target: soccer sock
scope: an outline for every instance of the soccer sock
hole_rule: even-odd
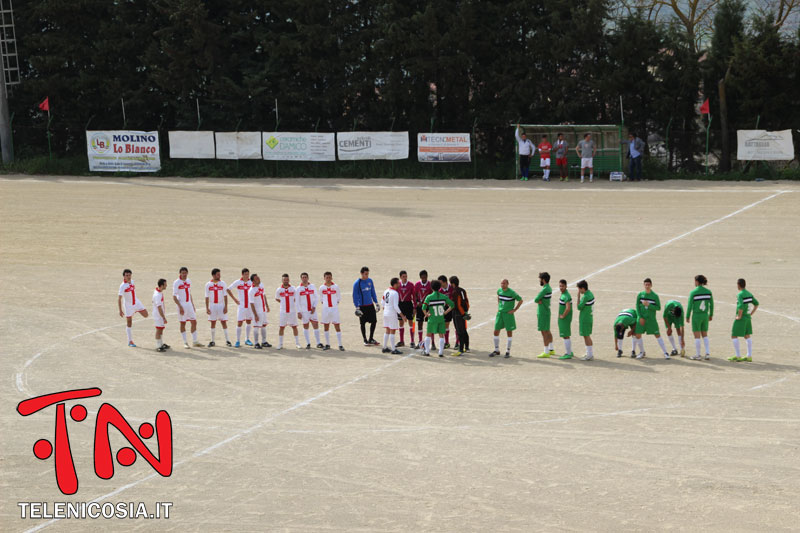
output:
[[[370,326],[370,339],[374,339],[374,332],[376,328],[376,322],[372,322]]]
[[[440,337],[439,341],[438,352],[439,355],[443,355],[445,342]]]
[[[330,344],[330,331],[325,329],[324,334],[326,342],[325,344],[329,346]]]
[[[192,332],[193,343],[194,342],[198,342],[198,335],[196,330]]]
[[[404,343],[405,333],[405,328],[403,327],[402,326],[399,330],[400,338],[400,342],[403,343]],[[413,335],[412,337],[412,343],[413,341]]]
[[[513,337],[507,337],[507,351],[510,351],[512,344]]]
[[[593,357],[593,347],[594,346],[590,345],[586,347],[587,353],[587,354],[589,357]]]
[[[638,353],[643,353],[644,351],[643,343],[643,339],[634,339],[634,351],[636,351],[636,350],[637,345],[639,349]]]
[[[316,342],[318,344],[320,344],[320,333],[319,329],[314,329],[314,333]]]
[[[237,342],[238,344],[240,342],[242,330],[241,326],[237,326],[236,330],[236,334]]]
[[[710,348],[709,344],[710,342],[708,337],[706,336],[707,337],[703,337],[703,340],[706,354],[710,354]]]
[[[590,173],[589,177],[590,181],[593,180],[593,173]]]
[[[126,327],[126,333],[128,341],[128,342],[132,342],[132,327]]]
[[[156,339],[156,343],[158,348],[160,348],[163,344],[163,340],[161,338],[157,338],[159,339]]]
[[[571,346],[571,339],[564,339],[565,348],[566,352],[564,353],[568,354],[572,353]]]
[[[748,357],[752,357],[752,338],[748,338],[746,339],[747,347],[747,355]]]
[[[187,344],[187,339],[186,332],[184,331],[182,332],[181,333],[182,338],[185,344],[186,342]]]
[[[216,328],[211,328],[211,342],[215,342],[215,340]]]
[[[294,337],[296,346],[299,346],[299,338],[296,334]]]
[[[659,337],[657,339],[658,343],[661,348],[663,353],[668,354],[663,338]]]
[[[677,346],[673,335],[669,335],[669,338],[668,336],[671,345],[673,349],[677,351]]]
[[[308,329],[304,329],[303,331],[307,344],[310,344],[310,335]]]
[[[247,324],[246,327],[246,340],[250,340],[252,324]]]
[[[279,335],[278,344],[278,348],[282,348],[284,343],[284,337],[283,335]]]
[[[554,351],[554,347],[552,342],[550,342],[547,347],[550,352]]]
[[[395,336],[394,334],[390,334],[389,337],[389,343],[392,350],[393,351],[396,349]]]
[[[445,337],[445,343],[449,344],[450,332],[450,331],[448,328],[445,333],[444,339]]]
[[[367,342],[366,331],[366,325],[363,321],[360,325],[360,329],[365,343]]]
[[[387,347],[388,342],[389,338],[389,334],[388,333],[384,333],[382,346],[385,350]]]
[[[733,338],[732,341],[734,348],[736,358],[740,357],[740,342],[738,338]]]
[[[696,356],[700,356],[701,354],[701,340],[698,338],[695,339]]]
[[[339,346],[342,346],[342,333],[339,331],[337,331],[336,334]]]
[[[425,341],[425,353],[430,353],[430,352],[432,341],[431,337],[426,337],[424,343]]]
[[[418,337],[418,343],[421,343],[423,340],[423,329],[421,321],[419,324],[418,322],[418,327],[417,331]]]
[[[228,342],[230,342],[228,331],[228,329],[227,328],[223,328],[223,332],[226,340]]]
[[[495,351],[498,351],[499,349],[499,336],[494,336],[493,338]]]

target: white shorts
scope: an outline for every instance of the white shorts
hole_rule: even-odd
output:
[[[550,165],[550,158],[541,158],[540,161],[540,167],[544,168],[545,167],[549,167]]]
[[[397,314],[393,313],[388,315],[384,314],[383,319],[383,327],[393,330],[399,329],[399,319]]]
[[[210,313],[208,316],[208,321],[216,321],[218,320],[224,322],[228,320],[227,314],[224,311],[225,306],[222,302],[217,304],[210,304],[209,307]]]
[[[130,318],[137,312],[144,311],[145,307],[141,301],[137,301],[135,305],[128,305],[126,301],[125,306],[125,314],[126,318]]]
[[[310,311],[300,311],[300,312],[302,316],[302,324],[305,324],[304,325],[309,323],[309,321],[318,322],[318,317],[316,311],[313,313],[308,312]]]
[[[258,319],[255,318],[255,315],[253,315],[253,321],[252,325],[255,327],[265,327],[268,323],[268,313],[263,310],[258,310]],[[252,315],[252,309],[251,312]]]
[[[239,305],[237,313],[237,321],[248,321],[253,319],[252,310],[248,308],[244,308]]]
[[[581,169],[588,168],[593,168],[593,158],[589,157],[591,158],[581,158]]]
[[[156,329],[164,329],[165,325],[164,320],[158,312],[157,309],[153,309],[153,316],[154,324]]]
[[[180,308],[178,308],[178,314],[180,322],[196,321],[196,316],[194,307],[189,303],[183,306],[184,313],[181,316],[180,312]]]
[[[321,315],[321,323],[326,324],[340,324],[340,316],[338,307],[323,307]]]
[[[297,313],[287,313],[281,310],[279,320],[279,327],[292,326],[297,326],[298,322],[297,321]]]

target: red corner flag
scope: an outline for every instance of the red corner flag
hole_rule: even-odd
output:
[[[706,99],[701,105],[699,109],[701,114],[708,114],[710,113],[709,104],[709,99]]]
[[[38,104],[39,109],[43,111],[49,111],[49,97],[46,97],[42,102]]]

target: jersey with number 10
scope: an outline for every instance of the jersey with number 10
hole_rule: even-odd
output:
[[[439,292],[433,292],[426,297],[423,303],[422,309],[430,312],[429,322],[445,322],[445,305],[448,307],[453,308],[454,304],[449,297]]]

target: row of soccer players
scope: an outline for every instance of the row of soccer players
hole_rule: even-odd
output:
[[[244,344],[258,348],[273,346],[266,340],[266,328],[270,310],[269,299],[259,276],[244,268],[240,279],[228,285],[221,279],[221,270],[216,268],[211,271],[211,280],[205,284],[205,308],[211,329],[211,341],[208,346],[215,347],[216,321],[220,321],[227,346],[240,347],[243,325],[246,335]],[[298,323],[302,324],[307,348],[311,348],[309,328],[313,329],[317,348],[330,350],[330,325],[335,329],[340,350],[345,351],[342,343],[338,305],[341,299],[341,293],[330,272],[325,272],[323,284],[318,292],[314,284],[310,283],[308,273],[302,273],[300,286],[292,286],[288,273],[282,276],[281,285],[274,291],[279,310],[279,326],[278,349],[283,348],[285,327],[291,327],[294,335],[295,345],[300,349]],[[192,284],[186,267],[180,267],[178,278],[173,282],[172,299],[177,306],[184,348],[190,348],[185,324],[189,323],[193,346],[202,347],[197,335],[197,310],[191,292]],[[123,272],[123,281],[119,288],[118,307],[120,316],[126,318],[128,345],[135,348],[132,336],[132,318],[135,312],[147,317],[148,313],[143,303],[137,298],[131,270],[126,268]],[[170,348],[162,341],[162,334],[167,322],[164,295],[168,282],[162,278],[158,282],[152,298],[152,310],[156,331],[155,338],[158,352]],[[228,297],[237,304],[236,343],[232,344],[227,327]],[[319,322],[324,327],[325,345],[320,341]],[[320,307],[321,321],[316,311]],[[253,341],[249,340],[253,328]]]

